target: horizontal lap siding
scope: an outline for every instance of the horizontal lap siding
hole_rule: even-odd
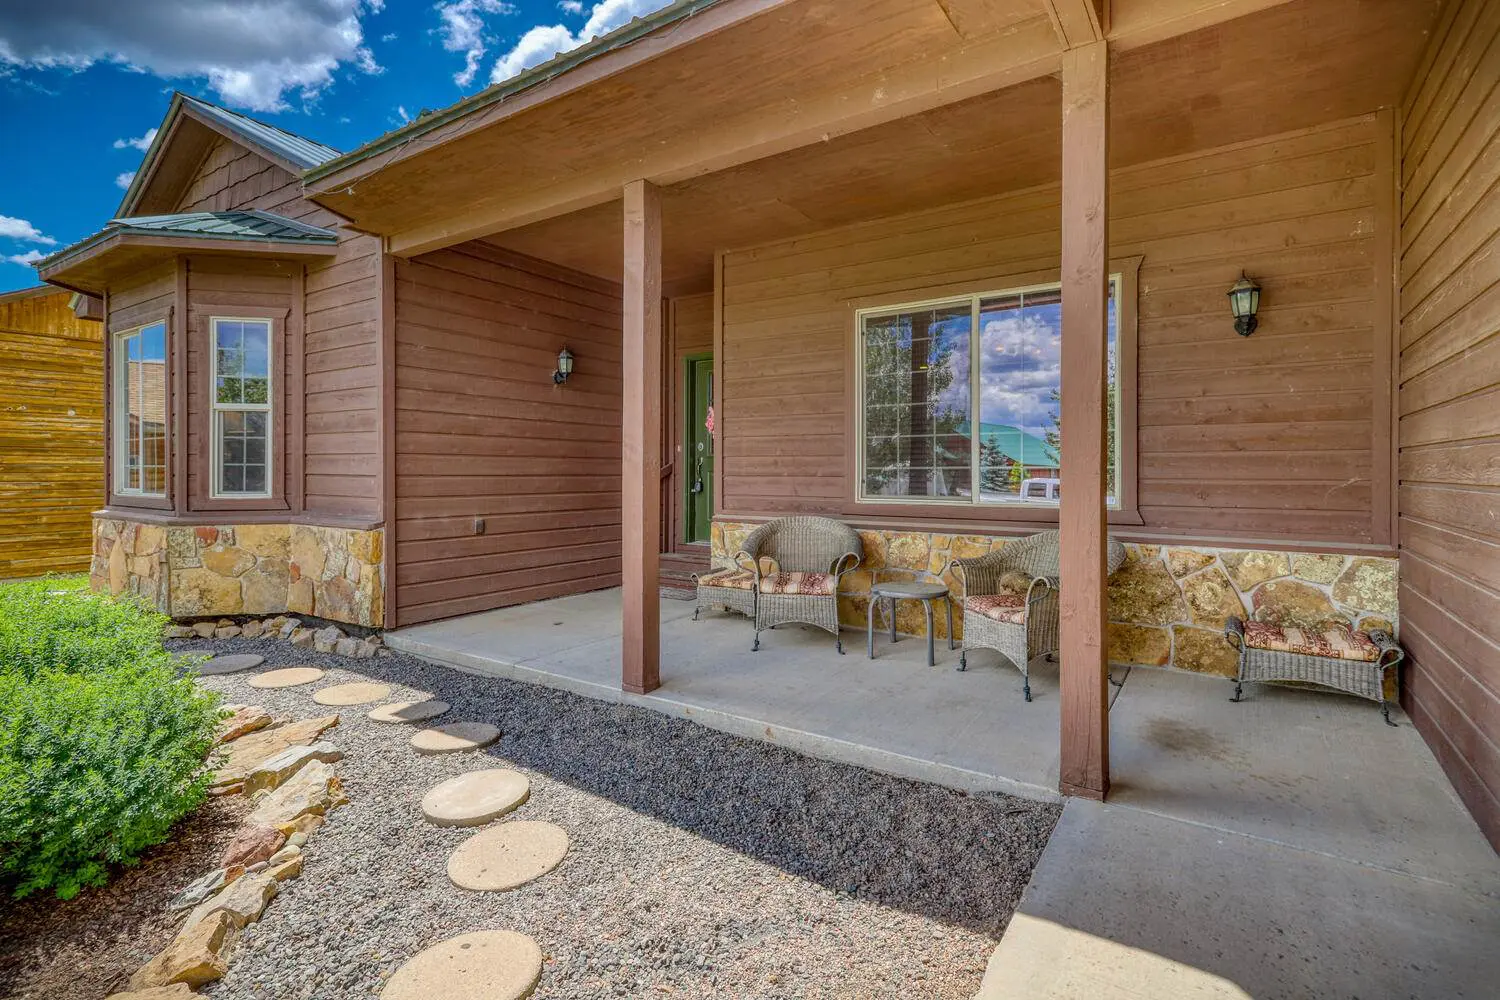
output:
[[[0,579],[33,576],[51,572],[87,572],[91,548],[90,515],[103,501],[102,323],[77,319],[69,305],[69,292],[54,292],[0,303],[0,473]]]
[[[340,232],[336,256],[306,266],[304,317],[305,440],[294,445],[303,449],[305,507],[308,513],[377,519],[380,515],[379,468],[380,379],[377,358],[379,314],[378,274],[381,252],[378,238],[340,229],[338,217],[301,196],[300,184],[291,174],[248,150],[223,140],[211,150],[179,206],[178,211],[259,209]]]
[[[1374,351],[1383,331],[1376,303],[1377,133],[1374,117],[1112,173],[1112,257],[1142,256],[1139,304],[1139,504],[1146,531],[1346,544],[1371,542],[1372,505],[1373,477]],[[722,422],[725,511],[840,513],[853,496],[845,471],[846,376],[855,307],[1026,283],[1060,267],[1059,190],[1053,186],[846,228],[725,255]],[[1224,293],[1243,267],[1266,287],[1259,332],[1247,340],[1234,335]]]
[[[1500,847],[1500,7],[1474,0],[1455,3],[1435,37],[1427,71],[1408,99],[1403,140],[1402,254],[1399,490],[1402,638],[1411,658],[1404,691],[1407,709],[1492,843]]]
[[[396,457],[395,602],[398,626],[619,584],[621,551],[621,347],[619,290],[605,283],[472,243],[395,264]],[[550,381],[558,352],[566,344],[576,357],[575,373],[563,388]],[[474,518],[485,518],[485,534],[473,533]]]

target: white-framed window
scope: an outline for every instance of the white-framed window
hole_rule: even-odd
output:
[[[1060,454],[1064,441],[1060,419],[1061,285],[1053,283],[858,310],[856,314],[857,428],[857,500],[869,502],[1038,507],[1057,507],[1061,496]],[[1107,481],[1108,506],[1119,509],[1121,456],[1117,419],[1120,407],[1118,312],[1122,277],[1111,275],[1109,303]]]
[[[212,351],[212,496],[216,498],[264,498],[272,495],[274,419],[272,373],[272,322],[263,318],[211,317],[210,324]]]
[[[117,494],[164,498],[166,489],[167,433],[166,326],[163,321],[113,335],[112,347],[113,377],[112,391],[114,468],[113,473],[113,492]]]

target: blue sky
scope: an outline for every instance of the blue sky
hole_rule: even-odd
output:
[[[440,108],[668,3],[664,0],[290,0],[0,0],[0,126],[9,147],[0,156],[0,292],[37,284],[28,260],[85,237],[109,221],[175,88],[347,151],[429,108]]]

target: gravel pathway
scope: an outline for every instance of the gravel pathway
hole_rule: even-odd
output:
[[[512,929],[530,935],[543,946],[545,969],[535,997],[969,998],[1057,819],[1060,807],[1002,796],[974,796],[818,760],[650,712],[511,681],[471,676],[400,654],[360,662],[298,649],[274,640],[182,640],[172,648],[261,653],[267,661],[255,671],[201,680],[233,701],[262,705],[278,716],[310,717],[338,711],[343,721],[325,736],[347,754],[338,769],[352,804],[339,810],[308,844],[308,865],[242,938],[225,979],[203,991],[208,997],[279,1000],[372,998],[404,960],[440,940],[480,929]],[[567,830],[573,844],[559,869],[511,893],[474,893],[455,888],[445,874],[448,855],[476,830],[436,828],[422,818],[419,802],[430,787],[469,770],[512,766],[531,778],[531,798],[509,818],[551,821]],[[312,702],[317,688],[362,680],[392,684],[391,701],[438,697],[454,706],[439,722],[486,721],[503,729],[502,740],[479,752],[431,757],[415,753],[407,743],[414,728],[367,720],[369,706],[330,710]],[[328,676],[307,687],[256,691],[246,682],[260,672],[299,662],[324,667]]]

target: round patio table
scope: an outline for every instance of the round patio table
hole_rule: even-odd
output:
[[[872,586],[867,612],[867,656],[874,659],[874,613],[877,602],[883,599],[887,602],[890,621],[890,638],[893,643],[897,640],[895,624],[895,601],[900,600],[920,600],[923,604],[926,622],[927,652],[928,666],[935,666],[935,651],[932,603],[936,600],[944,600],[946,605],[949,649],[954,650],[953,603],[947,586],[936,583],[877,583]]]

